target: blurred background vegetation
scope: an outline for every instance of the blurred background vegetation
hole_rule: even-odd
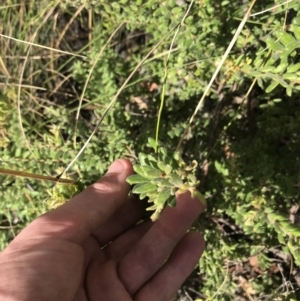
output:
[[[115,94],[137,65],[158,42],[163,40],[127,84],[85,150],[68,172],[68,176],[90,182],[102,175],[113,160],[120,157],[136,157],[140,151],[149,151],[146,145],[148,137],[154,138],[162,90],[165,98],[159,137],[171,151],[175,150],[200,99],[225,51],[252,1],[246,0],[196,0],[171,46],[174,32],[163,38],[173,27],[180,23],[191,1],[187,0],[137,0],[133,1],[83,0],[46,1],[42,0],[7,0],[0,8],[0,168],[22,171],[56,177],[71,162],[87,140]],[[208,211],[192,226],[205,234],[207,249],[197,268],[178,293],[177,300],[300,300],[300,214],[299,210],[300,174],[300,1],[257,0],[245,25],[186,135],[181,146],[186,161],[198,160],[199,166],[197,175],[201,182],[199,190],[207,197]],[[4,248],[25,225],[47,209],[47,205],[54,183],[4,175],[0,175],[0,251]],[[167,55],[170,54],[167,77],[165,77]]]

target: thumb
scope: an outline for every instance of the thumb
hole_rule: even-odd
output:
[[[99,181],[88,187],[82,192],[74,197],[68,202],[60,207],[39,217],[21,232],[21,236],[30,234],[31,238],[34,235],[47,237],[65,239],[80,244],[96,229],[105,221],[125,202],[131,186],[126,182],[127,177],[133,173],[132,164],[128,161],[123,159],[119,159],[112,164],[107,172]]]

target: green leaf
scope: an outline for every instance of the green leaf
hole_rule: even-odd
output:
[[[278,51],[284,50],[285,47],[278,41],[277,42],[271,38],[268,38],[266,41],[267,44],[271,50]]]
[[[229,174],[228,170],[222,165],[217,161],[213,162],[215,163],[215,167],[217,171],[225,176],[228,176]]]
[[[171,165],[167,164],[166,167],[165,172],[168,176],[172,171],[172,169]]]
[[[289,73],[294,73],[300,70],[300,63],[299,63],[292,65],[288,66],[287,71]]]
[[[263,73],[268,72],[272,72],[272,73],[277,69],[275,67],[271,66],[264,66],[259,69],[260,72],[265,72]]]
[[[129,176],[126,181],[130,184],[133,185],[133,184],[144,183],[148,182],[149,180],[138,174],[134,174],[134,175]]]
[[[280,244],[285,245],[285,240],[283,234],[284,233],[277,233],[278,240]]]
[[[144,176],[145,174],[144,170],[143,170],[141,165],[135,164],[133,167],[134,171],[139,174],[139,175]]]
[[[158,161],[157,164],[158,168],[162,171],[165,172],[166,166],[166,164],[161,161]]]
[[[168,205],[168,206],[173,207],[177,206],[176,205],[176,197],[172,196],[170,197],[169,198],[166,202]]]
[[[286,89],[286,93],[290,98],[292,95],[292,86],[291,85],[287,87]]]
[[[279,82],[277,82],[273,81],[266,89],[265,92],[268,93],[272,92],[279,84]]]
[[[157,190],[157,186],[153,184],[149,183],[144,183],[146,184],[138,184],[133,187],[132,192],[136,194],[145,193],[147,193],[152,192]]]
[[[180,14],[178,15],[182,14],[182,8],[180,7],[176,7],[172,9],[172,13],[176,15],[176,14]]]
[[[144,166],[140,167],[142,168],[144,174],[144,178],[145,177],[149,179],[155,178],[159,178],[161,175],[161,171],[155,168],[148,166]]]
[[[282,77],[287,80],[293,81],[299,79],[298,75],[294,73],[285,73],[287,74],[283,74]]]
[[[177,175],[173,173],[169,174],[168,176],[170,179],[170,184],[171,182],[174,186],[179,187],[183,184],[183,183],[180,177]]]
[[[254,66],[258,69],[261,67],[264,61],[262,58],[256,58],[254,62]],[[243,68],[243,70],[245,66],[247,70],[247,68],[252,68],[248,65],[244,65]]]
[[[288,83],[284,81],[284,80],[280,78],[280,76],[274,74],[268,73],[267,72],[266,76],[271,78],[275,81],[278,81],[280,84],[281,85],[286,88],[288,85]]]
[[[293,51],[298,48],[300,48],[300,41],[295,42],[290,44],[288,44],[290,45],[286,48],[289,53],[289,54]]]
[[[193,186],[194,185],[198,184],[199,182],[194,174],[188,174],[187,178],[189,182],[189,184]]]
[[[153,148],[155,150],[157,146],[156,143],[155,139],[151,138],[148,138],[148,142],[149,146]]]
[[[146,161],[147,155],[143,153],[139,153],[139,161],[141,165],[145,165],[146,163]]]
[[[294,34],[298,41],[299,39],[300,41],[300,26],[296,25],[297,24],[292,24],[291,26],[291,30],[292,30]]]
[[[120,9],[120,5],[116,2],[112,2],[111,4],[114,9],[115,10],[119,10]]]
[[[255,77],[264,75],[261,73],[261,72],[253,70],[252,70],[248,73],[251,75]]]
[[[140,193],[139,195],[139,199],[142,200],[146,198],[147,196],[148,198],[148,194],[146,193]]]
[[[162,204],[170,197],[171,193],[170,194],[170,189],[167,188],[163,190],[158,194],[156,203],[158,204]]]
[[[288,67],[288,63],[281,63],[278,67],[277,66],[273,72],[277,74],[279,73],[283,73],[286,69]]]
[[[160,187],[171,187],[175,186],[171,183],[170,182],[167,178],[156,178],[152,180],[151,179],[151,183],[156,185]]]
[[[261,77],[257,77],[257,82],[259,87],[264,90],[264,86],[263,79]]]
[[[285,47],[288,47],[296,41],[294,37],[290,34],[284,31],[282,32],[281,32],[279,36],[280,40],[280,42],[284,44]]]

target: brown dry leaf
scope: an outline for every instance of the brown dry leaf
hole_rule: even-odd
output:
[[[244,290],[247,295],[248,296],[255,295],[256,293],[256,292],[252,287],[251,282],[248,281],[248,280],[241,276],[239,276],[239,279],[240,285]]]
[[[249,262],[250,266],[255,267],[253,268],[258,268],[258,256],[252,256],[249,258]]]
[[[131,96],[130,99],[131,102],[137,104],[138,108],[141,110],[148,110],[148,104],[144,101],[141,99],[143,98]]]
[[[142,81],[141,86],[150,92],[157,91],[158,89],[158,84],[154,82],[143,82]]]

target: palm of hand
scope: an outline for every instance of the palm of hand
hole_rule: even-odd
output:
[[[144,214],[139,201],[127,196],[129,188],[125,181],[128,175],[132,173],[131,165],[125,160],[113,164],[106,176],[63,206],[38,218],[22,232],[0,256],[2,271],[0,275],[0,300],[50,300],[83,301],[121,300],[126,301],[169,300],[194,267],[205,246],[201,234],[186,231],[193,221],[204,208],[199,200],[191,199],[189,194],[179,195],[176,208],[166,208],[163,212],[160,220],[154,224],[147,222],[136,224]],[[124,172],[117,172],[113,167],[117,164],[123,164]]]

